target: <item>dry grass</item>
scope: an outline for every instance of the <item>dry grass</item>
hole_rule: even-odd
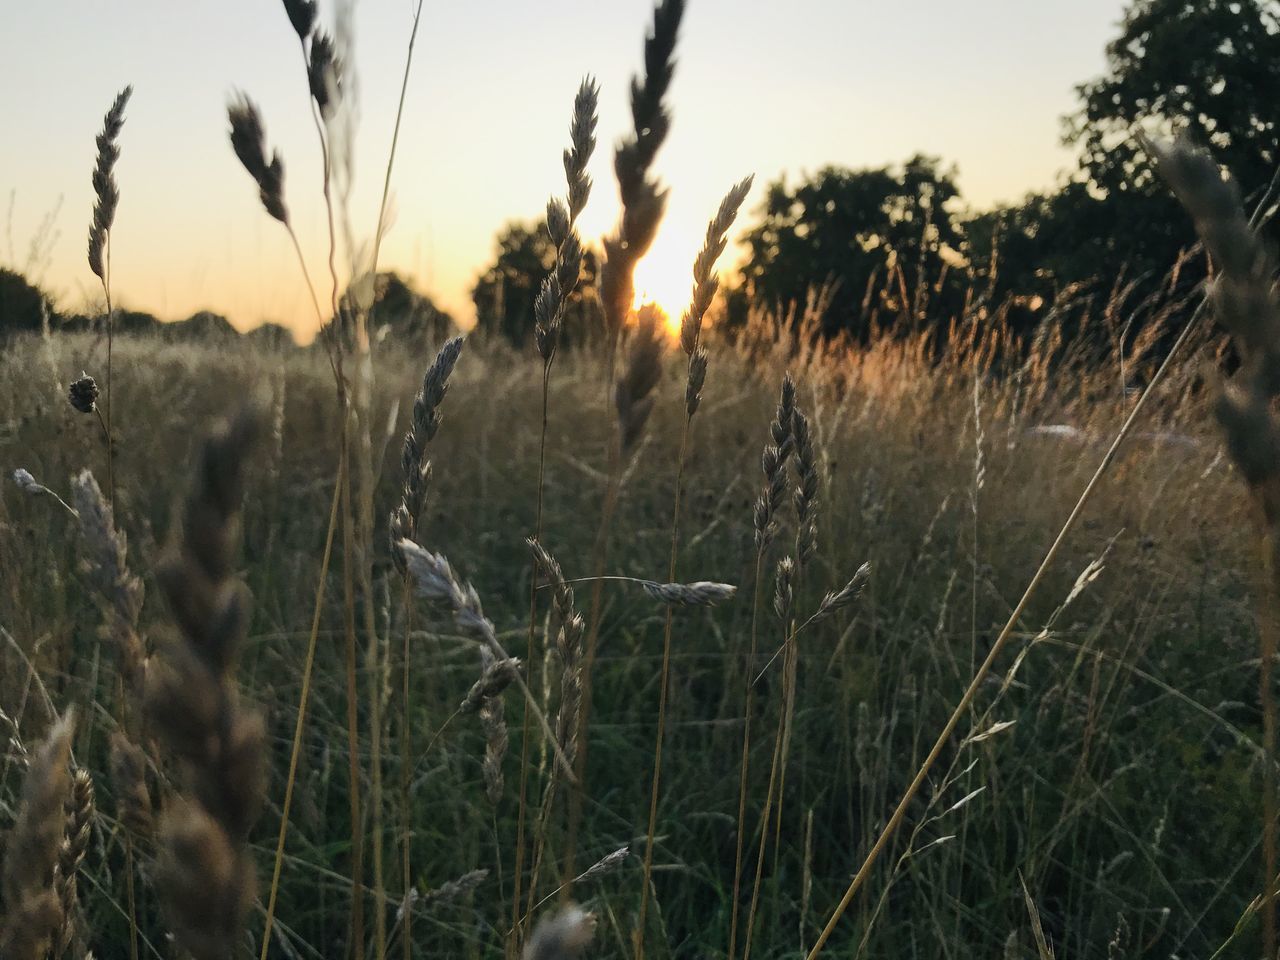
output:
[[[1115,468],[1019,635],[1031,639],[1089,562],[1117,537],[1102,573],[1028,652],[994,719],[1019,721],[1004,734],[958,753],[982,763],[958,779],[935,813],[984,783],[1037,785],[1033,794],[989,789],[963,808],[999,835],[1000,843],[941,844],[907,860],[867,943],[872,955],[902,944],[919,904],[949,905],[957,870],[987,899],[1004,890],[1001,865],[1035,858],[1026,878],[1060,954],[1101,952],[1119,911],[1148,938],[1216,946],[1254,893],[1241,864],[1257,831],[1241,787],[1257,769],[1249,742],[1253,631],[1246,603],[1247,520],[1201,404],[1164,390],[1159,420],[1198,445],[1140,439]],[[837,894],[852,860],[965,677],[974,600],[980,631],[997,619],[1094,464],[1087,436],[1105,437],[1116,421],[1114,406],[1056,396],[1046,415],[1064,410],[1086,439],[1059,439],[1031,432],[1042,416],[1009,392],[1037,386],[987,385],[987,499],[1007,506],[979,517],[982,569],[971,597],[968,570],[972,389],[959,366],[917,369],[910,389],[891,376],[851,391],[817,366],[802,373],[824,456],[818,459],[822,502],[818,553],[791,603],[803,621],[867,559],[875,570],[858,604],[808,626],[799,645],[794,741],[825,747],[796,752],[783,809],[783,842],[763,882],[753,952],[767,955],[794,942],[802,845],[794,825],[814,812],[811,925]],[[287,400],[276,491],[266,465],[251,466],[243,576],[259,599],[243,655],[246,696],[268,704],[274,773],[267,796],[281,796],[295,709],[338,441],[318,407],[329,371],[321,355],[263,356],[122,340],[123,393],[145,427],[123,432],[121,502],[132,558],[156,556],[177,480],[157,479],[149,464],[189,462],[194,441],[182,424],[148,412],[180,406],[206,419],[284,362]],[[775,647],[748,663],[751,606],[742,601],[681,618],[654,879],[665,935],[723,948],[728,943],[745,691]],[[421,526],[482,585],[495,635],[524,635],[525,557],[518,531],[531,521],[541,377],[521,360],[483,349],[461,359],[450,381],[450,418],[433,439],[433,494]],[[646,764],[650,760],[662,614],[638,586],[605,584],[590,795],[579,836],[589,863],[643,834]],[[346,935],[341,849],[325,842],[347,829],[342,734],[341,590],[323,606],[310,723],[301,740],[297,813],[282,874],[275,936],[300,948]],[[62,698],[89,698],[94,637],[101,615],[93,580],[77,571],[76,523],[52,502],[8,486],[5,502],[4,622]],[[706,399],[691,463],[704,490],[690,500],[681,567],[749,584],[757,537],[755,444],[776,405],[777,366],[748,367],[713,343],[719,375],[736,390]],[[484,816],[486,730],[456,723],[412,763],[409,819],[419,897],[449,878],[488,866],[514,839],[514,797]],[[579,520],[605,497],[612,427],[597,411],[599,362],[566,354],[563,415],[549,433],[547,527],[562,554],[587,567],[594,535]],[[640,579],[668,559],[664,503],[672,494],[684,370],[666,364],[657,383],[656,427],[628,477],[615,524],[627,539],[610,572]],[[17,389],[21,353],[0,374],[0,384],[27,417],[9,447],[59,490],[101,443],[55,393]],[[433,732],[454,712],[478,673],[474,643],[420,615],[409,648],[412,729]],[[452,951],[478,935],[496,944],[510,924],[488,897],[414,908],[417,948]],[[579,886],[606,923],[605,951],[639,898],[639,869]],[[1018,896],[954,915],[967,943],[996,943],[1027,922]],[[122,877],[87,892],[95,949],[121,942]],[[751,746],[744,805],[749,849],[764,799],[772,738]],[[45,713],[21,669],[5,670],[3,708],[37,731]],[[412,395],[421,381],[407,358],[385,354],[376,409]],[[772,671],[753,687],[755,721],[772,727],[780,694]],[[1187,910],[1158,930],[1138,891],[1146,886]],[[1134,853],[1102,876],[1060,869],[1044,856],[1057,848],[1082,865]],[[90,339],[60,343],[61,364],[78,370],[90,356]],[[103,656],[95,699],[110,702],[117,660]],[[389,469],[377,497],[389,513],[404,491]],[[147,602],[138,629],[152,635],[167,615]],[[872,347],[898,372],[910,345]],[[530,774],[542,785],[558,768],[535,751]],[[531,691],[541,711],[555,718],[559,694],[542,695],[538,680]],[[86,717],[89,741],[103,746],[104,713]],[[152,942],[160,919],[144,906],[139,921]],[[792,531],[792,510],[781,503],[770,522]],[[269,808],[258,840],[273,836],[279,812]],[[124,778],[103,774],[119,807]],[[495,869],[489,882],[510,893],[512,877]],[[1160,820],[1183,824],[1176,838],[1154,830]],[[948,831],[924,825],[917,848]],[[563,856],[553,820],[548,856]],[[514,757],[505,757],[506,789],[513,790]],[[92,753],[82,760],[96,774],[106,762]],[[68,440],[54,447],[38,439],[58,431]],[[396,577],[389,554],[375,575]],[[1172,777],[1201,786],[1170,792]],[[151,564],[133,559],[150,588]]]

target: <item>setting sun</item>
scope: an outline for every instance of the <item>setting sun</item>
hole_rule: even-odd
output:
[[[637,309],[643,304],[655,304],[665,313],[668,332],[673,336],[678,336],[682,317],[692,298],[692,269],[698,253],[698,243],[706,228],[705,224],[672,222],[672,217],[664,222],[652,248],[635,267],[633,308]],[[717,265],[722,278],[727,279],[733,269],[732,241],[736,238],[730,235],[730,246]]]
[[[637,310],[642,304],[651,303],[656,305],[666,314],[666,324],[669,334],[678,335],[682,315],[690,300],[692,281],[691,270],[696,248],[686,254],[682,244],[672,234],[660,234],[648,254],[638,263],[635,271],[633,307]]]

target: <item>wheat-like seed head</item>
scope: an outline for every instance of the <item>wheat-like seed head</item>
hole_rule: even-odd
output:
[[[485,738],[485,755],[482,764],[482,772],[488,800],[495,807],[499,804],[504,788],[503,762],[509,747],[508,729],[505,720],[505,701],[500,697],[486,699],[479,709],[478,715]],[[488,648],[482,648],[483,652],[488,653]]]
[[[103,127],[96,139],[97,156],[92,178],[95,199],[88,239],[88,261],[92,272],[106,282],[105,250],[109,233],[113,224],[119,200],[119,190],[114,175],[114,168],[120,154],[117,141],[123,126],[125,108],[132,93],[132,86],[126,86],[117,96],[104,118]]]
[[[403,539],[395,547],[403,554],[407,570],[415,585],[417,594],[432,604],[449,612],[460,629],[482,640],[497,654],[500,649],[495,628],[484,614],[478,594],[470,584],[459,580],[445,556],[427,550],[411,540]]]
[[[701,399],[701,391],[704,384],[709,360],[708,352],[700,344],[694,348],[689,358],[686,385],[686,415],[691,418],[696,412],[700,405]]]
[[[252,860],[219,822],[197,803],[178,801],[165,815],[159,838],[159,853],[155,867],[159,890],[166,904],[174,932],[182,946],[197,960],[230,960],[243,933],[246,918],[253,901],[256,885]]]
[[[598,85],[593,77],[588,76],[583,78],[576,96],[570,132],[571,147],[565,151],[563,157],[567,183],[570,221],[575,221],[585,206],[591,187],[591,179],[585,170],[596,145],[597,108],[599,93]]]
[[[784,622],[788,619],[793,605],[796,573],[796,564],[792,557],[786,555],[778,563],[775,576],[775,594],[773,604],[774,610],[780,620]]]
[[[616,234],[604,241],[606,259],[601,271],[601,297],[612,338],[618,336],[626,323],[634,294],[634,268],[652,244],[664,211],[667,193],[649,173],[657,152],[669,132],[670,118],[665,99],[674,70],[674,51],[684,7],[684,0],[660,0],[655,9],[652,29],[645,40],[645,76],[633,78],[631,89],[633,132],[616,149],[614,167],[623,208],[622,219]]]
[[[156,871],[171,922],[182,946],[199,960],[224,960],[240,937],[255,891],[255,872],[246,839],[261,810],[265,792],[265,730],[261,717],[240,705],[233,673],[249,622],[247,589],[233,577],[246,459],[260,427],[258,414],[247,411],[209,435],[199,455],[194,487],[183,509],[180,536],[157,576],[182,635],[168,643],[161,668],[148,675],[147,706],[154,730],[185,765],[184,795],[166,811],[161,827]]]
[[[277,150],[268,162],[266,155],[265,135],[260,114],[255,104],[244,94],[240,93],[234,97],[228,107],[228,117],[230,125],[230,141],[236,155],[259,189],[260,200],[268,214],[285,225],[289,225],[289,218],[283,195],[283,162]]]
[[[590,867],[575,879],[575,883],[595,880],[620,870],[626,863],[632,854],[629,845],[620,848],[608,854]]]
[[[478,711],[487,701],[498,697],[518,678],[521,661],[517,658],[494,658],[485,664],[481,675],[472,686],[459,707],[459,712],[468,713]]]
[[[704,243],[694,263],[691,300],[682,317],[680,329],[681,345],[686,354],[692,356],[699,345],[703,320],[720,285],[713,267],[727,245],[727,234],[752,185],[753,177],[748,176],[733,187],[722,200],[717,212],[708,225]]]
[[[426,446],[434,437],[442,420],[440,408],[447,391],[449,379],[462,351],[464,341],[462,337],[453,337],[445,343],[424,375],[421,388],[415,397],[410,428],[406,433],[401,452],[401,466],[403,478],[401,501],[389,519],[389,535],[393,561],[401,576],[405,574],[404,559],[396,544],[403,539],[412,539],[416,534],[418,521],[430,475],[430,462],[426,457]]]
[[[340,102],[342,91],[342,65],[337,56],[334,39],[325,32],[316,32],[311,39],[308,62],[308,84],[313,99],[323,118],[330,118]]]
[[[25,493],[33,495],[40,494],[45,488],[35,478],[29,471],[24,468],[18,468],[13,471],[12,478],[16,485]]]
[[[689,357],[686,387],[686,413],[690,419],[699,407],[708,364],[708,355],[701,345],[701,334],[704,317],[712,302],[719,283],[717,275],[713,272],[714,264],[726,246],[728,232],[750,188],[753,178],[749,176],[733,187],[723,199],[717,213],[708,226],[704,244],[695,261],[693,269],[693,288],[690,305],[685,309],[680,326],[680,340],[682,348]]]
[[[582,81],[575,99],[573,119],[571,123],[571,147],[565,150],[563,155],[568,191],[568,207],[556,198],[549,201],[547,207],[547,230],[556,250],[556,261],[551,273],[543,282],[535,300],[534,308],[536,345],[545,364],[550,364],[558,346],[565,308],[580,279],[583,251],[575,229],[576,221],[589,196],[591,182],[585,170],[596,142],[594,135],[597,119],[598,87],[589,76]]]
[[[283,5],[290,22],[300,40],[305,41],[309,36],[314,27],[317,17],[318,10],[315,0],[283,0]]]
[[[1233,459],[1261,503],[1270,524],[1280,522],[1280,422],[1274,410],[1274,399],[1280,395],[1280,304],[1275,287],[1276,263],[1274,254],[1248,220],[1234,182],[1225,178],[1210,155],[1182,141],[1169,145],[1147,144],[1158,160],[1158,169],[1192,217],[1217,271],[1207,291],[1214,312],[1238,343],[1243,362],[1238,372],[1226,385],[1216,409]]]
[[[838,591],[828,592],[822,600],[812,618],[815,623],[828,618],[857,600],[870,576],[871,568],[870,563],[863,563],[845,586]]]
[[[791,455],[793,447],[793,422],[795,409],[796,385],[790,373],[786,373],[782,382],[776,415],[770,426],[771,435],[774,443],[784,460]]]
[[[54,883],[64,834],[64,806],[71,794],[71,777],[68,766],[74,717],[69,713],[55,724],[45,741],[35,753],[28,768],[17,818],[5,845],[3,869],[0,877],[5,913],[0,923],[0,955],[7,960],[43,960],[63,920],[62,900]]]
[[[785,496],[787,482],[786,459],[777,446],[769,444],[764,447],[761,459],[761,467],[765,480],[763,488],[755,503],[754,518],[755,539],[758,551],[763,552],[776,534],[776,516]]]
[[[120,672],[129,695],[136,698],[142,693],[145,670],[145,646],[138,632],[138,623],[144,600],[145,589],[142,580],[128,568],[126,535],[115,526],[112,506],[107,502],[91,472],[85,469],[72,480],[72,495],[84,540],[83,568],[95,590],[116,647]]]
[[[92,779],[87,770],[77,767],[72,774],[70,795],[66,804],[64,835],[59,852],[55,883],[61,906],[62,919],[54,940],[52,957],[61,957],[70,947],[76,932],[76,917],[78,906],[78,891],[77,876],[86,855],[95,814],[94,787]]]
[[[626,364],[615,388],[615,405],[619,420],[621,450],[624,455],[630,452],[643,433],[654,403],[653,391],[661,377],[661,364],[664,347],[659,327],[661,320],[652,306],[646,306],[638,312],[636,325],[631,334]]]
[[[461,899],[479,887],[489,877],[489,869],[478,869],[469,872],[426,893],[421,899],[424,906],[456,901]]]
[[[794,413],[792,425],[797,478],[797,488],[795,494],[795,503],[797,518],[797,551],[796,562],[799,567],[805,567],[816,551],[817,533],[816,517],[819,483],[816,454],[808,419],[797,409]]]
[[[94,378],[82,372],[81,376],[70,383],[68,394],[68,399],[72,407],[79,412],[86,414],[94,413],[97,409],[96,401],[99,395],[99,388]]]
[[[653,599],[670,606],[710,606],[732,599],[736,592],[736,586],[712,581],[697,581],[689,583],[661,583],[645,580],[637,580],[642,590]]]
[[[555,644],[562,663],[560,703],[556,720],[556,736],[564,755],[572,761],[576,756],[579,713],[582,701],[582,670],[585,621],[575,610],[573,589],[565,580],[559,564],[551,554],[536,540],[527,539],[542,575],[552,584],[557,626]]]

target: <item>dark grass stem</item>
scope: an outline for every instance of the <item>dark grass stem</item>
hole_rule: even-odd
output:
[[[268,894],[260,960],[267,960],[281,875],[285,846],[302,739],[311,689],[311,682],[327,580],[345,476],[343,469],[346,461],[341,457],[336,479],[313,607],[313,613],[303,668],[298,707],[282,806],[270,888]]]
[[[737,932],[740,908],[741,882],[745,837],[746,804],[749,771],[751,727],[754,702],[755,668],[758,646],[758,634],[761,586],[764,555],[763,545],[756,550],[753,578],[752,611],[749,649],[745,674],[743,739],[740,765],[739,792],[737,812],[730,936],[727,960],[736,960]]]
[[[662,755],[665,736],[670,674],[674,610],[668,605],[665,618],[657,726],[655,741],[650,803],[643,870],[641,898],[635,934],[635,946],[636,960],[643,960],[646,919],[652,875],[653,854],[659,803]],[[676,582],[679,540],[679,524],[685,469],[693,414],[688,414],[685,418],[681,436],[674,496],[668,582]]]
[[[517,833],[513,875],[512,934],[508,939],[508,956],[517,956],[524,937],[524,923],[521,912],[523,870],[524,866],[528,809],[528,760],[531,738],[531,704],[526,698],[523,711],[521,743],[520,780],[518,796]],[[545,486],[545,459],[549,412],[549,380],[552,358],[547,358],[543,365],[541,392],[541,424],[539,448],[535,519],[533,540],[541,541]],[[531,563],[527,640],[527,653],[525,663],[525,685],[531,686],[535,649],[538,567],[534,559]],[[531,873],[528,883],[531,898],[537,884],[537,876]]]
[[[593,668],[596,661],[603,605],[604,573],[608,560],[608,537],[619,500],[621,454],[616,442],[611,445],[609,474],[592,553],[593,582],[588,613],[587,630],[582,670],[582,701],[580,706],[577,732],[578,748],[575,758],[575,777],[578,783],[570,795],[565,861],[561,890],[563,903],[571,901],[576,875],[576,854],[578,837],[584,809],[587,772],[588,733],[592,707],[592,686]]]

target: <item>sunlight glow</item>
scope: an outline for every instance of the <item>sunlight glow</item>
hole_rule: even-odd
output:
[[[635,291],[632,308],[637,309],[644,303],[654,303],[665,313],[667,330],[673,337],[678,336],[682,317],[692,297],[692,265],[697,251],[683,249],[688,244],[679,242],[687,239],[672,231],[660,233],[653,246],[643,259],[637,264],[634,281]]]

